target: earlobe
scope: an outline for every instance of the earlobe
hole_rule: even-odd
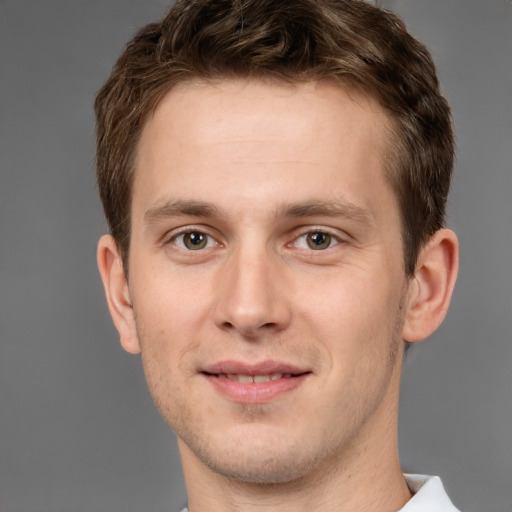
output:
[[[425,339],[437,329],[444,319],[448,310],[452,295],[458,271],[458,239],[453,231],[446,229],[441,229],[434,234],[421,250],[418,259],[415,274],[410,283],[407,301],[407,308],[402,336],[405,341],[416,342]]]
[[[97,261],[99,270],[105,291],[107,302],[111,316],[120,336],[121,344],[125,350],[131,353],[136,354],[140,353],[140,347],[135,322],[134,314],[127,279],[124,271],[121,257],[116,243],[111,235],[103,235],[99,240],[97,252]]]

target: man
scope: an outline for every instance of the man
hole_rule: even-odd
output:
[[[189,512],[273,510],[316,511],[455,511],[437,478],[402,474],[396,449],[399,382],[405,345],[427,338],[446,316],[457,273],[458,246],[455,234],[442,226],[453,161],[453,138],[448,104],[440,94],[434,67],[427,50],[408,34],[399,18],[356,0],[241,1],[179,0],[161,23],[148,25],[131,41],[97,97],[98,183],[110,230],[99,242],[98,263],[111,313],[125,351],[141,354],[148,384],[158,408],[177,436],[189,498]]]

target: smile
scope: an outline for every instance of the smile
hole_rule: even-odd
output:
[[[295,390],[312,374],[310,370],[275,362],[266,362],[254,365],[250,365],[234,362],[223,362],[209,367],[201,372],[216,392],[224,398],[237,403],[267,403],[279,397],[284,396]]]
[[[243,383],[261,383],[273,381],[278,380],[282,378],[291,378],[293,374],[289,373],[285,374],[280,373],[276,373],[265,375],[251,375],[235,374],[229,373],[231,374],[218,374],[217,377],[220,378],[226,378],[235,381]]]

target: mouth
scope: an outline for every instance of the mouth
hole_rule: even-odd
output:
[[[271,362],[254,365],[248,365],[231,362],[223,362],[201,371],[202,374],[218,393],[232,401],[239,403],[263,403],[272,401],[281,395],[287,394],[297,389],[312,373],[311,371],[293,366]]]
[[[278,380],[283,379],[287,379],[299,376],[302,374],[282,373],[262,374],[252,375],[248,375],[231,373],[227,373],[212,374],[207,372],[203,372],[204,374],[209,376],[214,377],[221,379],[228,379],[233,381],[247,384],[254,383],[264,383]]]

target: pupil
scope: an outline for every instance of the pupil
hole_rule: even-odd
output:
[[[206,238],[204,234],[197,232],[193,232],[185,235],[185,243],[188,248],[193,249],[199,249],[205,246],[206,242]]]
[[[308,236],[308,244],[311,248],[316,250],[321,249],[327,248],[330,244],[331,240],[331,236],[329,234],[317,232],[312,234]]]

